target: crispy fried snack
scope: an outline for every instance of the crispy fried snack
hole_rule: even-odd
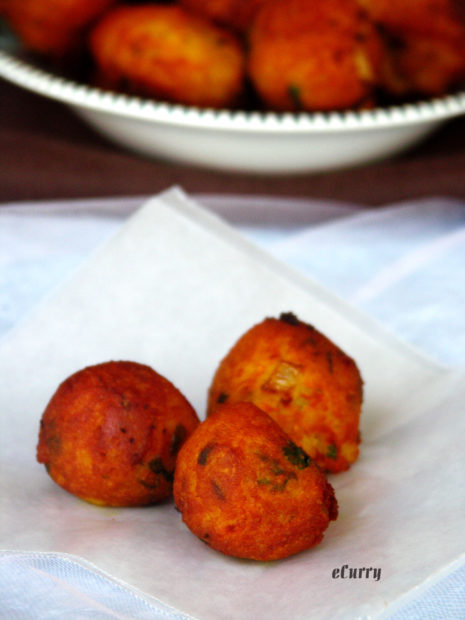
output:
[[[324,470],[335,473],[345,470],[358,458],[360,440],[359,427],[362,399],[362,380],[355,362],[327,338],[313,327],[300,321],[291,313],[284,313],[279,319],[269,318],[251,328],[239,339],[219,365],[209,390],[208,415],[212,414],[219,403],[251,402],[270,415],[297,444]]]
[[[219,407],[214,414],[199,426],[180,450],[175,473],[174,492],[175,501],[188,528],[211,547],[225,554],[242,558],[267,561],[283,558],[312,547],[320,542],[330,521],[336,519],[338,510],[333,489],[317,466],[282,430],[269,416],[250,403],[238,403]]]
[[[81,49],[84,45],[86,28],[117,0],[4,0],[3,8],[8,21],[12,28],[26,47],[35,52],[54,57],[62,57]]]
[[[390,53],[386,64],[383,81],[383,86],[388,93],[396,97],[404,98],[408,96],[440,96],[452,91],[465,82],[465,29],[462,38],[454,40],[440,37],[431,37],[427,35],[399,35],[388,39]]]
[[[200,14],[213,21],[238,30],[244,32],[248,29],[259,7],[269,0],[180,0],[181,5]]]
[[[259,9],[250,31],[250,50],[248,70],[257,92],[268,107],[280,110],[329,110],[371,107],[374,102],[374,90],[378,83],[384,49],[379,35],[364,11],[360,9],[356,0],[270,0]]]
[[[366,9],[372,19],[392,31],[399,30],[434,36],[453,36],[457,34],[458,29],[462,29],[465,18],[465,4],[460,0],[410,0],[406,2],[402,0],[359,0],[360,4]]]
[[[362,0],[372,18],[381,28],[384,35],[388,52],[382,76],[382,85],[387,92],[397,97],[416,96],[437,96],[445,94],[465,81],[465,3],[454,0],[390,0]]]
[[[99,70],[98,81],[104,87],[191,105],[213,107],[234,106],[242,90],[245,66],[245,59],[241,44],[235,35],[177,6],[146,5],[142,6],[120,6],[109,12],[97,25],[91,36],[91,49]]]
[[[176,458],[179,448],[199,423],[196,413],[181,393],[166,379],[147,366],[131,362],[122,361],[104,363],[88,367],[67,378],[59,387],[48,404],[42,417],[36,459],[45,465],[49,474],[56,483],[71,493],[91,503],[114,506],[133,506],[151,504],[170,496]]]

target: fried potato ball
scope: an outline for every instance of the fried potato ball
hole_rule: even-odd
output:
[[[397,30],[415,32],[419,34],[435,36],[445,36],[456,35],[458,31],[462,29],[465,18],[465,4],[460,0],[410,0],[406,2],[402,0],[359,0],[372,19],[392,31]]]
[[[350,108],[371,107],[374,102],[374,90],[377,85],[384,55],[384,47],[378,33],[364,11],[360,9],[356,0],[270,0],[260,8],[251,27],[249,39],[250,49],[248,69],[253,84],[259,95],[268,107],[278,110],[299,110],[320,111]]]
[[[454,0],[411,0],[407,4],[402,0],[362,0],[372,18],[382,29],[386,41],[387,53],[382,76],[382,86],[389,94],[399,97],[428,95],[435,96],[446,94],[465,81],[465,4]]]
[[[41,421],[37,457],[38,463],[43,463],[52,479],[63,488],[82,499],[95,504],[113,506],[134,506],[151,504],[171,496],[174,466],[179,448],[199,423],[195,411],[176,387],[148,366],[128,361],[111,361],[85,368],[67,378],[58,388],[45,409]]]
[[[355,362],[331,341],[313,327],[301,321],[293,313],[282,313],[279,319],[269,318],[251,328],[240,338],[221,362],[218,367],[209,390],[208,415],[212,414],[219,403],[252,402],[272,417],[295,442],[324,470],[335,473],[346,470],[358,457],[360,440],[359,427],[362,399],[362,380]]]
[[[245,32],[250,25],[259,7],[269,0],[180,0],[181,5],[200,14],[213,21],[236,29]]]
[[[99,70],[99,81],[104,87],[190,105],[216,107],[235,105],[243,87],[245,64],[245,56],[238,38],[230,32],[211,23],[177,6],[145,5],[141,6],[120,6],[112,10],[98,23],[91,36],[90,46]]]
[[[382,85],[388,93],[396,97],[419,96],[441,96],[451,91],[465,82],[465,29],[461,40],[452,40],[439,37],[434,38],[428,35],[399,35],[394,38],[390,38],[388,43],[390,52],[383,76]]]
[[[4,0],[3,8],[8,22],[28,50],[55,57],[59,57],[70,54],[83,47],[85,42],[84,35],[86,28],[109,7],[114,4],[116,0]]]
[[[310,548],[319,543],[331,520],[336,519],[338,510],[333,489],[317,466],[283,431],[270,417],[251,403],[237,403],[220,406],[211,417],[201,424],[186,442],[179,452],[174,484],[174,498],[184,522],[191,531],[214,549],[231,556],[264,561],[280,559]]]

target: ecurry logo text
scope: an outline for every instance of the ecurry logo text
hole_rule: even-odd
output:
[[[347,564],[345,564],[340,567],[333,569],[331,574],[333,579],[372,579],[376,581],[379,581],[381,577],[381,568],[367,567],[351,567]]]

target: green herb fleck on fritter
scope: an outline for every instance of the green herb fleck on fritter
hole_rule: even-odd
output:
[[[290,441],[283,447],[283,452],[288,461],[295,466],[300,469],[304,469],[310,465],[311,460],[309,456],[298,446],[294,442]]]
[[[336,460],[338,457],[338,450],[336,444],[329,444],[326,454],[327,457]]]
[[[291,84],[288,88],[288,93],[290,100],[291,98],[292,103],[296,109],[302,109],[303,107],[301,96],[300,88],[296,85],[295,84]]]

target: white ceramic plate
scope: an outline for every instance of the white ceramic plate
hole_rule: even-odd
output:
[[[363,164],[394,155],[418,142],[445,121],[465,112],[465,91],[438,99],[359,112],[307,113],[273,113],[201,109],[112,93],[64,78],[44,70],[12,51],[0,51],[0,76],[31,91],[65,103],[99,132],[124,147],[143,154],[220,170],[280,174],[327,170]]]

